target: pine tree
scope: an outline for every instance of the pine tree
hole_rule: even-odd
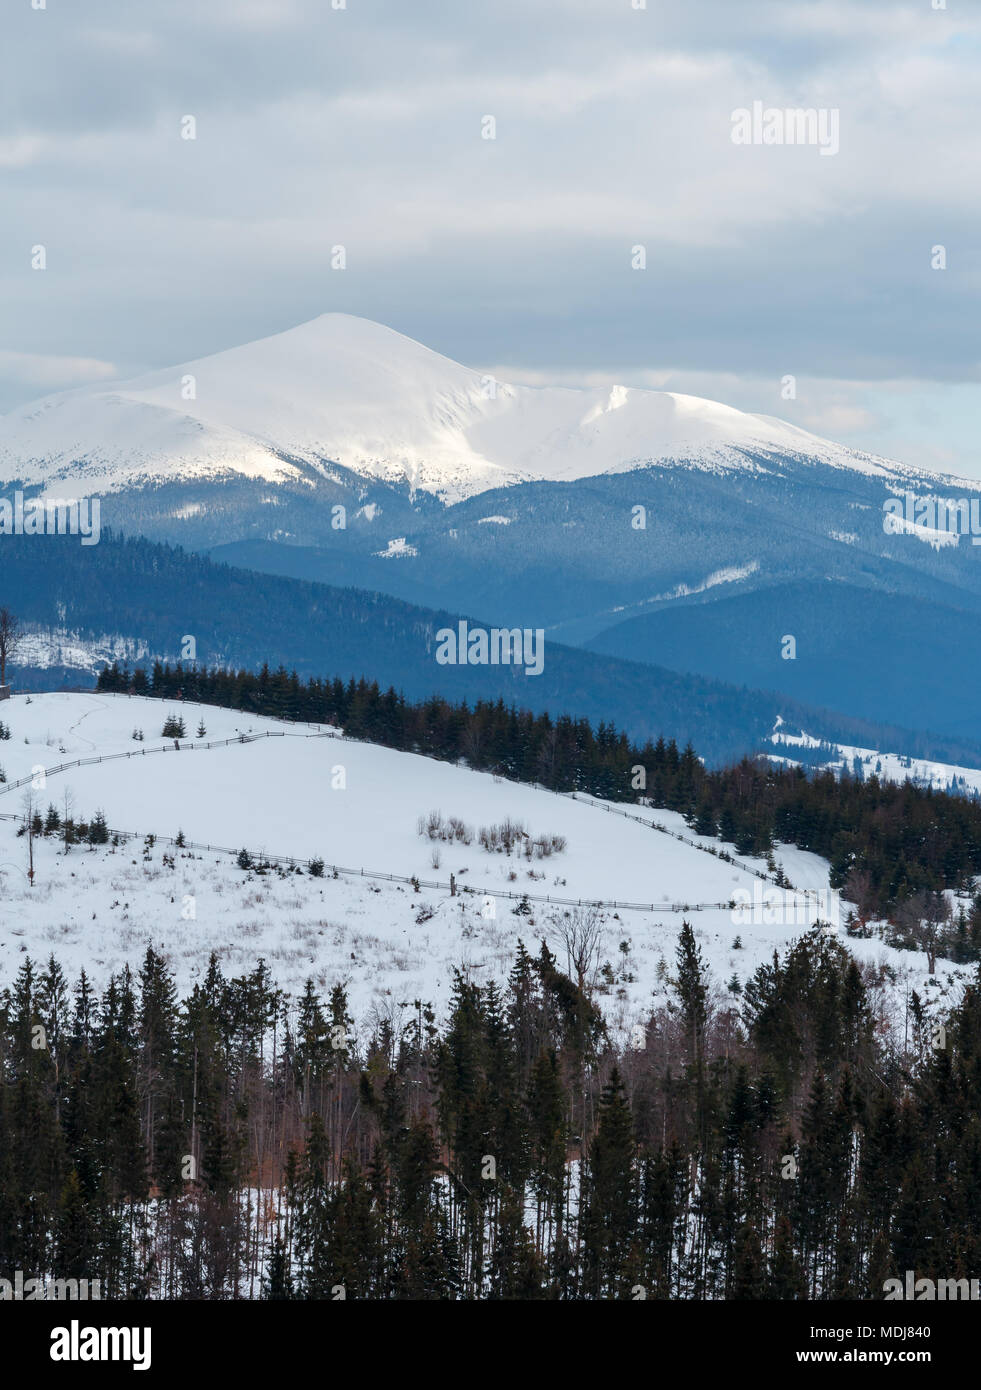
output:
[[[775,1300],[804,1300],[807,1295],[807,1282],[794,1248],[792,1228],[788,1216],[784,1215],[777,1220],[769,1274],[768,1297]]]
[[[703,1035],[707,1019],[707,1006],[708,990],[705,965],[690,923],[683,921],[676,953],[676,970],[675,987],[680,1001],[683,1021],[692,1060],[696,1060],[700,1054]]]
[[[270,1301],[292,1300],[294,1296],[293,1284],[290,1274],[288,1253],[281,1235],[277,1234],[273,1242],[262,1282],[262,1297]]]
[[[582,1236],[584,1248],[584,1290],[593,1297],[615,1297],[634,1231],[637,1215],[637,1185],[634,1167],[635,1144],[633,1130],[633,1120],[619,1073],[615,1069],[601,1094],[597,1131],[589,1150],[584,1183],[585,1208],[582,1219]]]
[[[752,1221],[747,1221],[740,1228],[736,1244],[732,1290],[731,1297],[735,1300],[759,1300],[767,1297],[766,1282],[766,1266],[758,1232]]]

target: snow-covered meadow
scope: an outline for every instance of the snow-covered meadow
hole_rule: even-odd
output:
[[[520,936],[533,951],[543,936],[565,967],[565,927],[593,910],[535,901],[544,897],[653,905],[645,911],[610,905],[598,910],[597,982],[609,1021],[625,1028],[644,1017],[653,994],[665,993],[683,916],[691,919],[720,994],[804,931],[814,906],[802,893],[828,887],[825,862],[793,847],[779,846],[775,857],[798,893],[787,893],[786,911],[747,921],[727,904],[771,888],[752,873],[763,861],[726,862],[704,850],[720,848],[719,841],[695,839],[678,814],[633,808],[627,817],[594,800],[567,797],[445,763],[343,738],[339,730],[289,724],[219,708],[117,695],[54,693],[15,697],[0,708],[11,735],[0,747],[0,933],[0,985],[8,984],[26,954],[39,961],[54,952],[72,976],[83,965],[98,984],[126,962],[137,966],[149,942],[166,955],[183,989],[201,976],[215,950],[227,975],[244,974],[263,956],[279,984],[295,994],[309,977],[323,990],[343,981],[357,1021],[391,1016],[421,1000],[443,1010],[457,965],[484,979],[505,977]],[[136,834],[114,845],[64,847],[51,837],[34,842],[35,884],[28,884],[28,837],[18,834],[29,794],[43,817],[50,802],[64,813],[66,795],[76,821],[102,811],[111,829]],[[857,957],[895,972],[881,988],[884,1005],[915,987],[929,999],[959,985],[959,972],[941,963],[935,983],[928,985],[925,956],[841,936]],[[561,836],[565,847],[543,857],[489,850],[479,844],[479,830],[511,820],[532,836]],[[270,860],[326,861],[323,877],[281,866],[259,873],[238,866],[240,848]],[[463,823],[462,839],[431,839],[418,828],[434,810]],[[160,732],[169,713],[181,715],[188,731],[179,751]],[[385,874],[455,885],[458,892],[372,877]],[[278,736],[208,749],[192,745],[260,734]],[[125,756],[53,773],[64,762],[112,754]],[[685,844],[649,822],[695,840]],[[186,848],[167,843],[182,831]],[[34,785],[10,786],[28,776]]]

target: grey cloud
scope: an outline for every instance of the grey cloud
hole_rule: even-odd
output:
[[[544,372],[673,370],[770,378],[788,371],[832,380],[976,381],[979,278],[976,247],[979,17],[886,0],[673,4],[632,11],[629,0],[509,0],[462,6],[439,0],[352,0],[339,12],[323,0],[93,1],[77,7],[50,2],[44,13],[19,4],[5,15],[0,153],[5,205],[0,228],[0,279],[7,353],[115,362],[123,373],[203,355],[336,308],[379,319],[469,364],[507,362]],[[841,107],[842,152],[831,160],[813,150],[737,149],[729,139],[730,111],[755,100]],[[30,383],[8,370],[0,410],[32,393]],[[498,116],[498,141],[481,142],[478,121],[488,111]],[[950,269],[930,272],[929,247],[948,245]],[[48,245],[49,270],[30,270],[30,246]],[[330,270],[330,246],[348,245],[348,271]],[[630,271],[629,248],[647,245],[648,270]],[[198,117],[198,141],[180,140],[180,116]],[[847,400],[835,420],[862,423]]]

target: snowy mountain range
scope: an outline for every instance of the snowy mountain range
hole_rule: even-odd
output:
[[[354,672],[432,690],[452,685],[447,668],[431,669],[429,620],[436,611],[544,631],[554,656],[531,704],[604,718],[646,733],[634,690],[642,665],[663,692],[668,671],[692,680],[670,696],[675,713],[663,730],[710,750],[728,746],[720,730],[769,729],[777,712],[822,738],[958,763],[969,761],[981,715],[981,658],[966,638],[981,617],[981,569],[971,539],[917,524],[886,528],[883,513],[897,498],[943,496],[981,503],[980,485],[932,474],[833,444],[779,420],[688,396],[616,386],[582,389],[510,385],[448,359],[380,324],[333,312],[269,338],[130,380],[52,395],[0,418],[0,494],[17,487],[58,497],[100,495],[103,527],[179,546],[252,571],[334,586],[335,594],[311,601],[337,609],[337,590],[368,590],[430,612],[385,611],[384,663],[375,643]],[[172,594],[144,595],[139,620],[123,627],[112,621],[133,581],[105,545],[95,546],[82,591],[47,592],[17,558],[18,604],[36,625],[67,628],[97,642],[109,631],[125,642],[144,642],[173,608]],[[208,629],[212,660],[280,659],[272,625],[250,630],[248,609],[224,606],[226,633]],[[356,657],[355,618],[314,642]],[[108,594],[99,611],[79,612],[78,598]],[[753,694],[753,721],[736,699],[741,686]],[[575,647],[590,649],[590,662],[569,665]],[[173,634],[205,629],[184,616]],[[302,664],[294,636],[283,661]]]
[[[784,421],[686,395],[617,385],[586,389],[516,386],[463,366],[382,325],[346,314],[328,313],[283,333],[125,382],[88,387],[46,397],[0,418],[0,477],[49,490],[79,488],[108,493],[135,486],[235,476],[274,484],[336,475],[332,466],[455,501],[498,487],[529,481],[565,482],[657,463],[684,462],[701,468],[760,467],[759,456],[798,457],[887,477],[897,476],[897,466],[825,441]]]

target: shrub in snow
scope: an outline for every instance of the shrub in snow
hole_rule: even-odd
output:
[[[445,820],[441,812],[436,810],[429,812],[428,817],[420,817],[417,823],[418,833],[432,841],[439,841],[448,843],[455,842],[469,845],[473,839],[473,830],[458,817],[452,816]]]
[[[531,836],[522,823],[507,818],[503,823],[479,828],[479,842],[486,851],[509,854],[522,851],[527,859],[541,859],[563,851],[567,843],[563,836],[554,834]]]

